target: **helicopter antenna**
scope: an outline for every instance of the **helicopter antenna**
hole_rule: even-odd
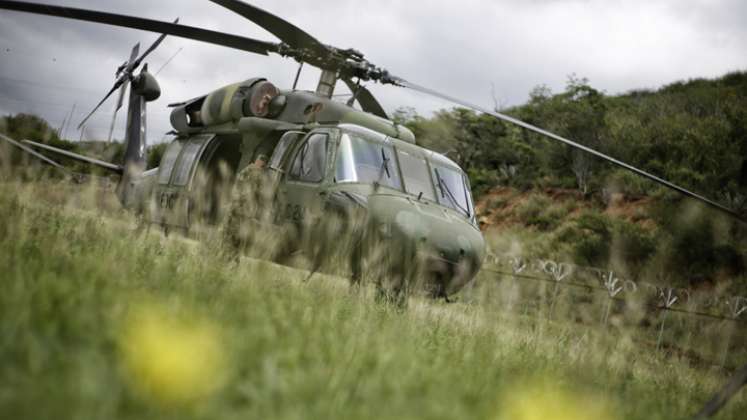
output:
[[[78,103],[74,103],[71,110],[66,122],[63,125],[62,132],[60,135],[61,138],[64,139],[66,138],[66,134],[71,122],[74,115],[77,104]]]
[[[170,64],[173,59],[183,50],[183,47],[181,47],[164,63],[154,75],[154,76],[158,76],[163,69],[169,64]]]
[[[293,90],[295,91],[297,87],[299,80],[304,64],[304,62],[302,61],[300,61],[299,67],[296,74],[292,89]]]

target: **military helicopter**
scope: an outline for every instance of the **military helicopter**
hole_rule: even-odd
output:
[[[0,9],[74,19],[162,33],[150,53],[166,34],[263,55],[276,54],[299,61],[299,75],[304,63],[322,70],[316,91],[297,90],[298,73],[293,87],[283,91],[261,76],[227,86],[172,106],[171,121],[174,137],[157,168],[145,171],[145,104],[161,94],[156,79],[147,72],[147,64],[137,76],[133,75],[147,53],[136,59],[136,51],[118,71],[118,80],[107,96],[131,82],[124,162],[120,165],[100,161],[33,142],[8,140],[32,154],[39,149],[96,165],[122,176],[116,191],[124,207],[135,210],[150,223],[186,231],[198,220],[220,220],[232,199],[216,192],[220,186],[243,183],[241,174],[253,167],[263,174],[260,182],[270,187],[270,194],[253,196],[267,202],[264,222],[282,228],[291,245],[302,242],[301,235],[310,238],[318,255],[332,248],[350,248],[351,275],[356,282],[365,272],[364,258],[374,246],[383,249],[384,264],[371,264],[388,267],[384,277],[397,279],[389,287],[399,294],[408,289],[415,272],[430,296],[447,298],[467,285],[481,268],[486,244],[477,224],[468,178],[460,166],[445,156],[418,146],[412,132],[390,120],[382,106],[362,83],[371,81],[418,91],[482,112],[605,160],[738,218],[737,212],[644,171],[568,139],[516,119],[412,83],[368,62],[362,52],[328,46],[282,18],[239,0],[209,0],[268,30],[282,42],[274,43],[178,24],[84,9],[14,1],[0,0]],[[348,104],[332,100],[337,81],[343,81],[354,94]],[[318,227],[345,225],[344,236]]]

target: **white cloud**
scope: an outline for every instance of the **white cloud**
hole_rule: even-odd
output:
[[[718,76],[728,71],[747,68],[747,30],[742,20],[747,14],[747,4],[738,0],[677,0],[612,2],[599,0],[509,0],[415,1],[378,0],[295,2],[287,0],[257,0],[253,3],[285,18],[325,42],[342,48],[353,47],[364,52],[372,62],[408,79],[482,105],[492,106],[491,82],[502,104],[521,104],[533,86],[546,84],[556,91],[562,90],[568,74],[575,73],[589,78],[593,86],[614,93],[642,87],[656,87],[679,79]],[[133,43],[149,44],[157,36],[151,33],[0,10],[0,106],[12,112],[38,112],[54,125],[60,124],[75,102],[78,122],[111,85],[115,68],[125,60]],[[149,107],[149,138],[158,141],[169,128],[167,104],[203,94],[221,86],[258,75],[267,76],[279,86],[290,88],[297,64],[273,55],[269,58],[171,37],[148,60],[155,71],[181,47],[185,48],[159,77],[164,95]],[[218,5],[196,0],[122,1],[78,0],[43,0],[47,2],[168,20],[180,15],[181,23],[274,41],[274,36]],[[392,87],[372,86],[372,90],[388,109],[412,105],[424,114],[451,104]],[[91,136],[105,137],[114,101],[109,102],[91,124]],[[313,90],[317,71],[306,70],[301,85]],[[117,134],[123,136],[124,116],[120,116]],[[13,82],[6,79],[33,81],[44,86]]]

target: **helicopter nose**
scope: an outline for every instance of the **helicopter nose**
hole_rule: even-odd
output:
[[[428,281],[434,283],[434,293],[439,295],[455,293],[470,281],[480,268],[484,252],[484,241],[481,232],[465,218],[432,203],[421,202],[408,198],[390,196],[388,197],[372,197],[369,201],[371,215],[377,218],[380,226],[391,226],[391,239],[409,245],[414,245],[423,273]]]

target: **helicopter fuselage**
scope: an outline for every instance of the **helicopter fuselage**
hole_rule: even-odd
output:
[[[254,217],[259,222],[297,236],[289,241],[320,243],[335,244],[339,247],[379,248],[400,266],[414,264],[417,259],[428,288],[433,295],[447,296],[458,291],[472,279],[480,268],[484,253],[484,240],[476,222],[468,178],[457,164],[444,156],[418,146],[409,130],[390,121],[306,91],[275,91],[262,79],[254,79],[232,85],[200,98],[176,105],[171,117],[177,135],[165,151],[159,167],[146,172],[134,182],[131,195],[125,199],[125,205],[141,211],[149,222],[171,229],[187,231],[199,221],[223,223],[232,198],[222,190],[235,188],[237,174],[253,170],[267,193],[255,195],[271,217]],[[344,233],[346,244],[331,225],[354,226]],[[343,221],[355,215],[360,221],[354,224]]]

